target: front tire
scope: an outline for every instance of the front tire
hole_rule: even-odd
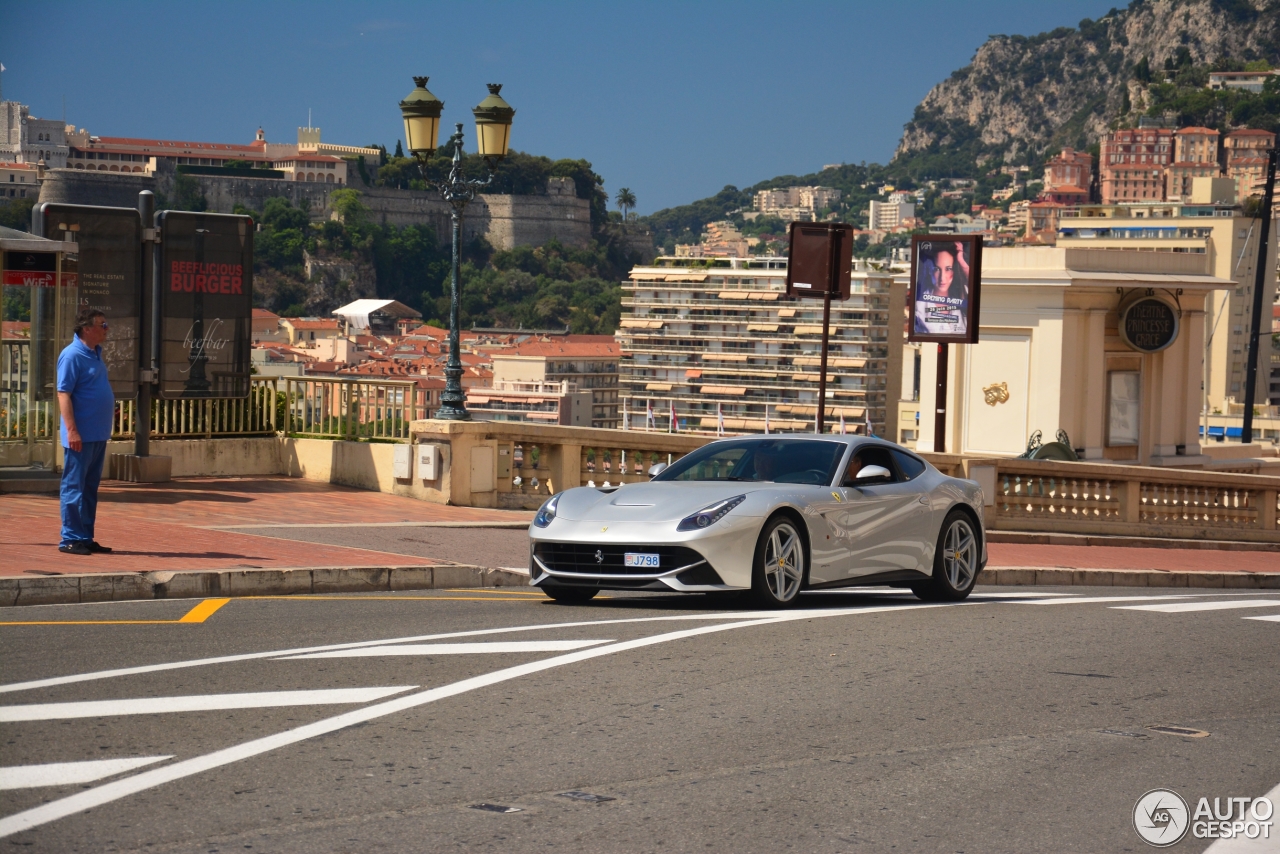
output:
[[[787,516],[778,516],[767,522],[758,540],[753,564],[752,585],[752,595],[757,605],[767,608],[785,607],[794,603],[805,579],[806,555],[799,526]]]
[[[966,598],[973,589],[979,569],[979,539],[970,517],[961,511],[955,510],[948,514],[942,525],[935,553],[933,575],[927,582],[912,586],[912,592],[919,598],[926,601],[960,601]]]
[[[584,604],[594,598],[599,591],[592,588],[550,586],[541,588],[543,592],[559,604],[566,605],[575,605]]]

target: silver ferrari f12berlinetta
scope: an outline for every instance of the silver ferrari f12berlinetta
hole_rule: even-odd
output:
[[[531,525],[531,583],[562,603],[586,602],[600,590],[749,591],[761,606],[780,607],[793,603],[802,590],[873,584],[904,586],[928,601],[965,599],[986,563],[982,490],[976,482],[944,475],[922,458],[895,444],[871,437],[824,435],[766,435],[715,440],[668,466],[653,466],[650,481],[610,488],[580,487],[557,493],[543,504]]]

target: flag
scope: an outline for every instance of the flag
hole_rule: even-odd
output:
[[[669,402],[669,427],[668,432],[678,432],[678,427],[676,411],[673,400]]]
[[[765,417],[764,422],[765,427],[764,431],[766,435],[771,433],[770,432],[769,408],[766,403]]]
[[[840,416],[840,435],[847,435],[846,425],[843,413],[843,411]]]
[[[724,436],[724,420],[722,408],[722,403],[717,403],[717,436]]]
[[[870,418],[869,407],[864,410],[865,416],[865,432],[867,436],[873,436],[872,426]]]
[[[4,72],[6,70],[5,66],[1,63],[0,64],[0,72]]]
[[[655,419],[652,407],[652,400],[648,399],[646,402],[646,407],[645,426],[646,432],[651,426],[655,426]]]
[[[626,430],[629,429],[629,419],[627,409],[627,398],[623,396],[622,403],[622,429]]]

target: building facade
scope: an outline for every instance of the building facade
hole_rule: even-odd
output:
[[[42,160],[47,168],[63,168],[66,164],[69,151],[65,123],[56,120],[42,119],[31,116],[27,106],[13,101],[0,101],[0,161],[37,166]]]
[[[1101,202],[1105,204],[1165,200],[1164,170],[1173,159],[1173,131],[1165,128],[1141,127],[1136,129],[1121,129],[1105,136],[1101,144],[1099,169]]]
[[[1092,156],[1087,152],[1077,151],[1071,148],[1064,148],[1061,152],[1053,157],[1046,163],[1043,179],[1043,193],[1084,197],[1078,201],[1087,201],[1093,181],[1093,165]]]
[[[1190,199],[1183,203],[1160,203],[1083,206],[1062,211],[1057,240],[1058,247],[1124,249],[1129,251],[1195,255],[1204,260],[1204,273],[1231,284],[1211,295],[1205,302],[1206,342],[1204,388],[1208,412],[1227,412],[1230,403],[1243,401],[1249,324],[1258,250],[1258,220],[1244,217],[1237,205],[1216,203],[1222,179],[1195,178]],[[1270,353],[1261,348],[1256,399],[1263,402],[1269,398]],[[1264,306],[1273,305],[1276,293],[1276,246],[1271,242],[1266,269],[1272,272],[1267,279]]]
[[[1249,197],[1262,194],[1269,151],[1275,146],[1276,134],[1267,131],[1248,129],[1234,131],[1228,134],[1224,140],[1226,176],[1236,182],[1236,199],[1242,202]]]
[[[1166,199],[1170,201],[1181,201],[1190,196],[1193,179],[1199,177],[1217,177],[1222,173],[1219,161],[1219,131],[1201,127],[1182,128],[1174,134],[1174,157],[1166,172]]]
[[[618,338],[621,348],[619,379],[624,429],[669,429],[672,407],[677,415],[675,429],[715,434],[722,423],[727,433],[813,432],[816,421],[823,307],[821,301],[788,299],[785,293],[786,259],[766,257],[721,259],[699,265],[664,256],[651,265],[635,267],[624,284],[623,313]],[[889,387],[896,403],[902,347],[889,347],[891,274],[855,271],[851,299],[832,303],[825,407],[827,430],[836,430],[842,417],[849,432],[862,432],[869,418],[874,434],[885,436]]]
[[[905,220],[915,218],[915,204],[905,202],[881,202],[872,199],[869,203],[868,216],[868,229],[892,229],[901,226]]]
[[[618,429],[621,425],[619,414],[619,363],[621,351],[617,341],[576,341],[541,340],[527,342],[508,349],[494,352],[492,356],[495,388],[499,383],[564,383],[567,390],[589,394],[588,425],[595,428]]]

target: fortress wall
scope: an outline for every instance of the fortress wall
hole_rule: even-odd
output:
[[[540,245],[554,238],[569,246],[584,247],[591,239],[589,203],[574,194],[572,179],[550,179],[548,195],[528,196],[481,194],[467,206],[463,223],[463,240],[483,235],[496,249],[510,249],[520,245]],[[260,211],[270,197],[283,197],[296,207],[308,206],[313,222],[328,220],[333,212],[329,202],[332,191],[348,188],[340,185],[284,181],[277,179],[201,175],[192,177],[200,184],[210,212],[232,213],[237,204]],[[61,169],[47,171],[39,201],[136,207],[138,191],[147,189],[172,198],[175,173],[162,168],[155,176],[129,175]],[[451,207],[434,192],[356,186],[373,222],[394,226],[429,225],[443,244],[451,238]]]

